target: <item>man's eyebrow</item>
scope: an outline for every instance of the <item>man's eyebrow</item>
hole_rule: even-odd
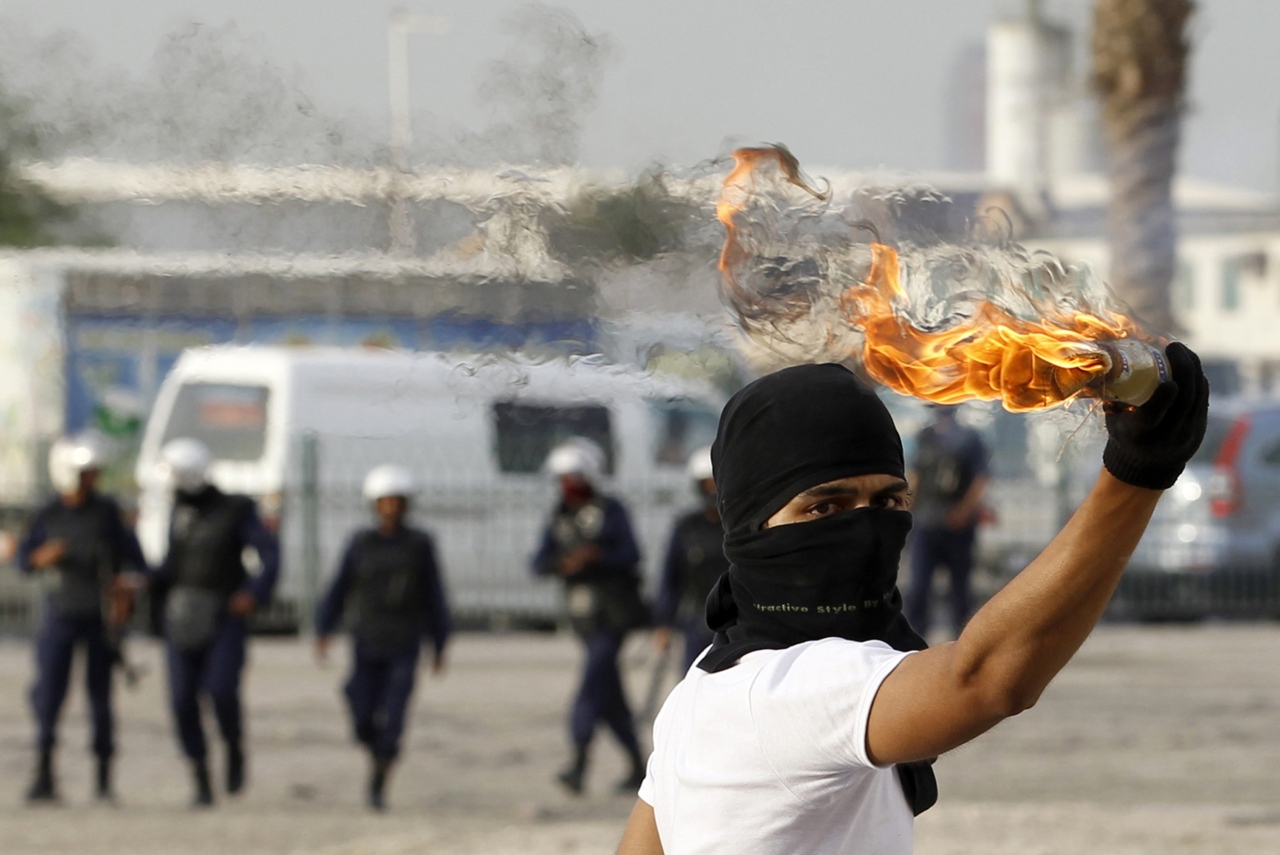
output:
[[[874,496],[878,498],[887,495],[906,491],[910,492],[910,484],[905,480],[898,480],[888,485],[875,492]]]
[[[805,499],[819,499],[859,493],[860,489],[838,484],[822,484],[799,493],[799,497]],[[874,496],[877,497],[910,489],[907,481],[899,479],[875,491]]]
[[[798,497],[804,499],[827,498],[840,495],[845,495],[852,492],[858,491],[845,486],[830,484],[822,484],[801,492]]]

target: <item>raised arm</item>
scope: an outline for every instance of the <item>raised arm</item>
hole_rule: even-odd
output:
[[[1105,467],[1087,498],[1061,532],[1033,562],[978,611],[956,641],[909,656],[885,679],[872,706],[867,733],[868,755],[880,765],[933,758],[974,738],[1004,719],[1031,707],[1051,680],[1071,658],[1099,620],[1164,488],[1171,486],[1203,438],[1209,390],[1195,355],[1177,343],[1169,345],[1168,356],[1177,384],[1163,384],[1149,403],[1135,410],[1111,412],[1106,419],[1110,438],[1104,458]]]

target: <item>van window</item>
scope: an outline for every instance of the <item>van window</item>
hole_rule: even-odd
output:
[[[266,386],[210,383],[188,383],[180,387],[161,442],[183,437],[193,438],[207,445],[215,459],[246,461],[259,459],[263,455],[266,439],[267,408],[270,394]]]
[[[532,473],[540,471],[549,453],[560,443],[572,437],[579,436],[595,441],[606,453],[606,472],[612,473],[614,468],[614,453],[609,409],[599,405],[564,406],[530,404],[511,402],[496,402],[493,408],[498,463],[501,472],[518,473]]]
[[[692,401],[680,399],[650,402],[656,440],[654,462],[660,465],[685,466],[692,453],[699,448],[710,445],[715,439],[719,415],[710,408]]]

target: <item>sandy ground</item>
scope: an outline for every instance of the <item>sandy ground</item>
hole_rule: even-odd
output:
[[[64,807],[30,809],[20,799],[31,769],[31,724],[25,698],[31,677],[30,651],[19,641],[0,642],[0,849],[7,853],[208,853],[323,853],[329,855],[612,852],[633,799],[611,793],[623,770],[621,756],[606,739],[599,743],[586,797],[573,800],[550,782],[565,753],[563,715],[572,686],[578,651],[568,636],[475,634],[458,638],[445,679],[422,678],[404,764],[394,782],[389,813],[374,816],[361,806],[365,759],[350,743],[339,695],[345,661],[318,668],[301,641],[259,640],[254,645],[246,693],[251,741],[251,787],[246,795],[210,811],[192,812],[187,768],[179,758],[164,703],[160,651],[152,642],[135,642],[131,654],[152,670],[137,691],[119,691],[120,742],[117,807],[92,804],[83,694],[77,682],[64,717],[59,767]],[[1208,624],[1189,627],[1102,627],[1034,709],[938,763],[942,802],[917,822],[917,852],[923,855],[1074,853],[1280,853],[1280,625]],[[626,653],[634,696],[642,695],[654,662],[644,638],[636,637]]]

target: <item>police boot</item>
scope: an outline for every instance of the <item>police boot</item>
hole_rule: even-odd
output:
[[[372,810],[381,811],[386,809],[385,798],[385,790],[393,761],[374,758],[373,768],[368,787],[368,805]]]
[[[53,772],[52,748],[40,749],[35,776],[26,796],[28,802],[35,803],[45,803],[57,801]]]
[[[199,808],[210,807],[214,805],[214,798],[207,761],[203,759],[193,761],[193,769],[195,789],[195,794],[193,800],[193,807]]]
[[[229,743],[227,747],[226,760],[226,790],[228,794],[237,794],[243,789],[245,782],[245,756],[241,745],[237,743]]]
[[[567,767],[558,773],[556,777],[559,782],[574,795],[581,795],[584,788],[584,778],[588,760],[588,750],[586,746],[577,746],[572,762]]]
[[[617,784],[617,792],[624,794],[635,794],[638,790],[646,775],[646,764],[638,749],[628,749],[630,771],[628,775]]]
[[[97,759],[95,797],[100,801],[109,802],[114,801],[111,783],[111,775],[112,765],[110,756],[99,756]]]

